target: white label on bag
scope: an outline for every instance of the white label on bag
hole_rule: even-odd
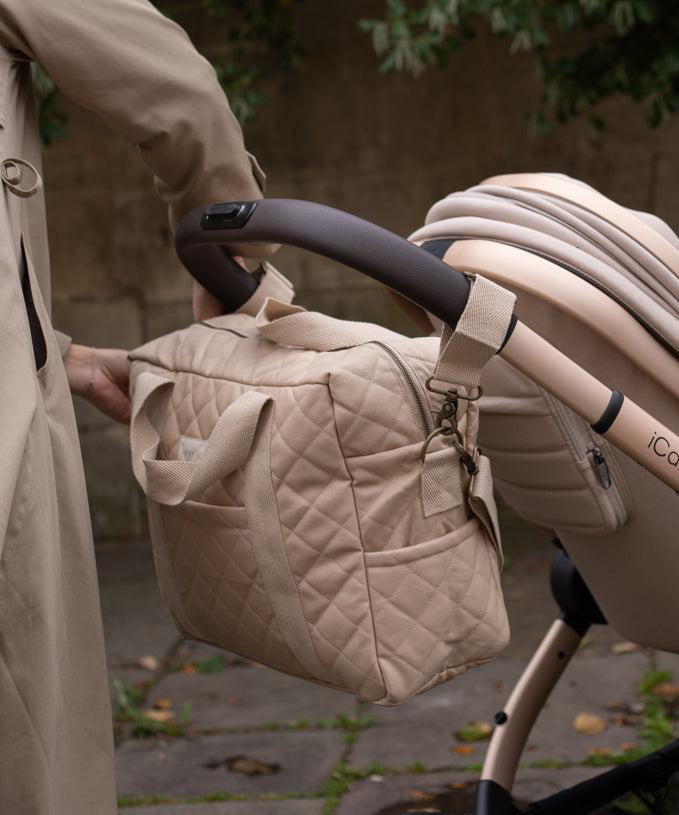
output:
[[[201,460],[208,443],[207,441],[186,436],[180,436],[178,455],[179,460],[189,462],[196,462]]]

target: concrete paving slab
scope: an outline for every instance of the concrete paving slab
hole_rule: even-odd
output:
[[[431,810],[433,812],[442,811],[449,815],[465,815],[469,812],[477,777],[468,773],[436,773],[434,774],[411,774],[395,776],[376,777],[354,784],[348,793],[343,796],[336,815],[375,815],[383,813],[391,815],[399,815],[413,809]],[[457,785],[459,789],[451,789],[451,784]]]
[[[303,721],[313,725],[341,714],[352,715],[357,711],[357,702],[352,696],[293,678],[267,668],[241,667],[228,667],[221,671],[205,674],[188,674],[180,672],[167,675],[154,689],[150,699],[152,705],[159,697],[171,700],[175,709],[180,711],[186,703],[191,705],[190,726],[224,728],[258,727],[267,724],[286,724]]]
[[[461,744],[454,735],[465,725],[474,720],[491,721],[495,712],[501,709],[515,680],[525,665],[522,660],[501,658],[493,663],[471,671],[447,684],[427,692],[398,708],[376,708],[373,712],[376,725],[365,731],[352,752],[351,761],[356,766],[366,766],[375,760],[389,767],[405,767],[419,761],[428,769],[468,766],[482,762],[487,742],[474,742],[474,752],[462,756],[452,749]],[[523,763],[550,762],[569,763],[583,761],[592,748],[607,747],[618,752],[622,744],[636,741],[637,728],[615,722],[613,714],[606,706],[614,702],[636,702],[636,686],[647,665],[647,656],[641,652],[622,656],[577,656],[568,668],[537,721],[523,757]],[[607,729],[599,735],[583,735],[573,729],[573,718],[583,712],[596,714],[607,722]]]
[[[173,804],[145,807],[125,808],[119,809],[119,815],[321,815],[324,802],[320,800],[289,799],[282,801],[241,802],[237,801],[210,803]]]
[[[103,621],[108,662],[112,668],[133,668],[141,657],[150,654],[161,660],[178,640],[179,635],[170,616],[161,599],[154,570],[149,546],[139,547],[113,544],[97,551]]]
[[[419,810],[450,815],[468,815],[472,812],[476,785],[479,776],[469,773],[440,773],[387,776],[377,781],[367,780],[356,783],[342,799],[336,815],[400,815],[409,811]],[[573,769],[532,771],[524,778],[519,780],[514,790],[514,797],[517,803],[528,803],[596,775],[597,771],[590,768],[571,768]],[[604,815],[612,810],[603,809],[597,815]]]
[[[340,733],[333,731],[315,732],[225,734],[167,740],[127,741],[117,751],[118,791],[120,795],[137,795],[200,796],[215,792],[243,793],[254,796],[270,793],[301,793],[316,792],[327,780],[334,765],[341,759],[345,745]],[[241,756],[275,767],[271,774],[248,775],[230,769],[230,763]]]

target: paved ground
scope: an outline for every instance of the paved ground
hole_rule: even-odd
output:
[[[466,814],[485,749],[485,742],[462,743],[455,734],[472,720],[488,721],[501,706],[531,652],[556,613],[546,580],[552,551],[541,535],[509,519],[505,525],[508,565],[503,578],[514,638],[504,656],[396,709],[369,707],[346,695],[294,680],[198,645],[180,641],[158,595],[148,547],[108,547],[99,550],[100,579],[118,738],[117,756],[120,812],[140,815],[395,815],[414,810]],[[638,651],[619,655],[613,648],[623,639],[608,629],[596,629],[573,661],[532,734],[514,793],[522,800],[534,800],[600,771],[584,764],[592,752],[640,746],[641,715],[636,686],[651,667],[679,668],[679,659]],[[572,720],[584,711],[602,717],[607,728],[597,736],[575,732]],[[150,723],[143,711],[167,721]]]

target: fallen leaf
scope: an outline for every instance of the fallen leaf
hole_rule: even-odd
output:
[[[197,669],[193,663],[188,662],[183,664],[181,669],[182,673],[189,674],[197,674]]]
[[[159,660],[155,656],[151,655],[145,655],[139,659],[137,664],[142,668],[148,671],[154,672],[158,670],[160,666]]]
[[[619,711],[624,712],[629,710],[629,706],[626,702],[622,701],[615,701],[605,705],[606,709],[610,711],[617,712]]]
[[[434,800],[436,796],[434,794],[421,790],[415,789],[411,789],[406,791],[406,796],[408,800],[413,801],[429,801]]]
[[[458,740],[466,742],[477,741],[481,741],[489,738],[493,731],[493,727],[490,722],[482,721],[474,721],[469,723],[455,734]]]
[[[176,715],[174,711],[168,710],[162,710],[151,709],[143,711],[143,717],[161,723],[165,723],[170,721],[175,718]]]
[[[173,707],[173,702],[169,699],[165,698],[161,698],[154,702],[154,708],[161,710],[167,710]]]
[[[206,765],[212,768],[225,765],[233,772],[244,774],[249,776],[266,775],[277,773],[280,769],[280,765],[266,763],[256,759],[245,756],[236,756],[223,762],[213,763]]]
[[[641,650],[641,646],[639,644],[629,641],[625,641],[614,644],[611,649],[613,654],[619,655],[637,652],[637,651]]]
[[[464,790],[467,788],[468,784],[464,782],[452,782],[447,785],[449,789],[458,790]]]
[[[654,694],[668,700],[673,700],[679,698],[679,683],[664,682],[655,686],[653,689]]]
[[[238,701],[238,697],[234,696],[228,696],[226,700],[227,705],[232,705],[237,703]]]
[[[636,745],[632,742],[623,742],[620,746],[620,752],[622,753],[626,753],[636,748]]]
[[[470,746],[459,745],[452,748],[451,749],[452,752],[460,755],[470,755],[476,752],[476,747]]]
[[[610,718],[610,723],[620,726],[635,726],[640,723],[638,717],[629,714],[621,713],[614,713]]]
[[[591,756],[603,756],[612,754],[612,748],[606,747],[593,747],[587,752]]]
[[[599,716],[594,714],[584,712],[577,715],[573,722],[573,727],[575,731],[582,734],[593,735],[603,733],[607,728],[607,724],[605,720]]]

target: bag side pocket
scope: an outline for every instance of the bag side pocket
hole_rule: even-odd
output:
[[[439,538],[405,548],[380,552],[366,552],[365,558],[373,613],[379,661],[387,692],[382,704],[399,704],[418,692],[462,673],[468,668],[494,658],[508,644],[509,630],[500,584],[498,563],[494,546],[477,518],[473,518],[461,527]]]

